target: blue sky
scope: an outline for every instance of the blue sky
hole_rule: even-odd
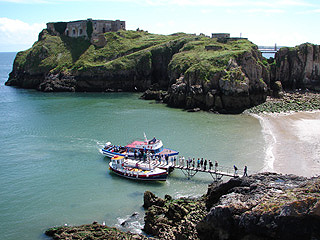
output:
[[[320,22],[320,1],[316,0],[193,0],[84,0],[0,0],[0,51],[18,51],[30,48],[37,39],[38,33],[45,27],[47,22],[80,20],[89,18],[98,19],[114,20],[118,19],[126,21],[127,30],[134,30],[138,28],[154,33],[163,34],[171,34],[176,32],[199,33],[210,35],[215,32],[227,32],[236,37],[242,35],[258,45],[276,45],[294,46],[306,42],[320,44],[320,33],[318,26]]]

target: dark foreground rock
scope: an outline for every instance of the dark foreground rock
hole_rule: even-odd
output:
[[[300,239],[320,239],[320,178],[308,179],[291,175],[284,175],[268,173],[264,173],[244,178],[233,179],[226,183],[218,186],[210,186],[208,190],[206,205],[209,212],[204,219],[197,224],[198,235],[200,239]]]
[[[143,230],[148,234],[158,237],[160,239],[199,239],[196,230],[196,225],[200,220],[204,218],[206,214],[205,203],[203,198],[197,199],[182,198],[174,200],[167,194],[164,199],[159,198],[150,192],[146,191],[144,195],[144,206],[147,210],[145,216],[145,225]]]
[[[226,183],[209,185],[207,194],[197,199],[182,198],[173,200],[168,194],[162,199],[147,191],[144,195],[144,206],[146,210],[144,232],[156,239],[197,239],[238,240],[269,240],[274,239],[287,240],[291,239],[314,240],[320,239],[320,176],[309,179],[292,175],[284,175],[272,173],[261,173],[252,176],[232,179]],[[78,227],[62,227],[49,229],[46,234],[54,239],[147,239],[146,236],[124,232],[95,223]]]
[[[209,186],[207,195],[197,200],[185,199],[173,200],[167,196],[163,199],[157,197],[149,192],[145,192],[145,205],[149,207],[146,212],[144,229],[147,233],[162,239],[239,239],[243,240],[252,239],[264,240],[279,239],[320,239],[320,178],[307,179],[303,177],[270,173],[263,173],[243,178],[236,178],[222,184]]]
[[[142,235],[130,233],[131,232],[123,232],[117,229],[102,225],[95,222],[92,224],[84,225],[76,227],[68,227],[70,226],[53,228],[46,230],[45,234],[53,239],[57,240],[62,239],[96,239],[94,240],[103,239],[111,239],[134,240],[138,240],[151,239]]]

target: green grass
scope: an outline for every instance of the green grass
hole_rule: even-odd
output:
[[[215,40],[217,39],[211,39],[204,37],[200,37],[198,40],[187,43],[181,50],[181,52],[175,55],[170,63],[170,67],[171,71],[183,72],[187,75],[190,74],[194,74],[202,79],[206,80],[210,80],[216,73],[224,71],[230,59],[236,59],[243,54],[248,51],[250,51],[257,46],[246,40],[232,41],[225,43],[220,43]],[[217,50],[205,50],[205,46],[217,46]]]
[[[45,29],[40,35],[39,40],[34,44],[32,48],[26,51],[18,53],[17,57],[15,61],[17,69],[27,69],[32,73],[48,73],[69,72],[74,73],[89,72],[94,73],[106,71],[136,71],[142,68],[150,68],[153,54],[159,54],[165,57],[170,53],[170,49],[174,49],[179,52],[173,56],[169,66],[170,71],[176,71],[186,75],[191,74],[195,74],[200,78],[206,80],[210,80],[216,73],[224,70],[230,59],[235,59],[257,46],[246,40],[233,41],[226,43],[219,43],[214,39],[182,33],[178,33],[170,35],[159,35],[141,31],[123,31],[105,33],[107,44],[103,47],[96,47],[83,38],[72,38],[64,36],[52,36]],[[211,50],[205,50],[206,45],[217,46],[219,50],[215,51]]]

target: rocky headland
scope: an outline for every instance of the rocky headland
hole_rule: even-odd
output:
[[[149,192],[144,193],[144,206],[146,210],[144,232],[156,239],[245,239],[259,239],[263,240],[274,239],[320,239],[320,177],[306,178],[293,175],[284,175],[273,173],[262,173],[245,177],[232,179],[225,183],[209,185],[207,194],[198,199],[191,199],[187,198],[175,199],[167,195],[162,199]],[[78,227],[61,227],[49,229],[46,234],[56,239],[101,239],[103,232],[115,232],[113,236],[107,239],[145,239],[147,236],[120,232],[114,228],[107,230],[103,225],[95,224]]]
[[[12,71],[5,85],[27,88],[32,88],[47,92],[58,91],[135,91],[144,92],[142,98],[158,100],[171,106],[187,109],[199,109],[223,113],[239,113],[247,109],[265,102],[268,96],[282,97],[282,91],[294,91],[298,89],[314,91],[320,91],[320,58],[319,46],[307,43],[291,48],[282,48],[276,54],[275,59],[264,59],[256,45],[245,39],[218,39],[181,33],[169,35],[159,35],[141,31],[128,31],[108,32],[103,35],[106,45],[98,46],[83,38],[73,38],[57,34],[45,29],[39,34],[39,38],[30,49],[18,53],[15,59]]]
[[[166,36],[153,34],[142,31],[127,31],[109,32],[104,34],[106,45],[102,47],[92,44],[84,38],[73,38],[53,33],[45,29],[39,34],[39,38],[30,49],[18,53],[15,59],[13,69],[5,85],[32,88],[47,92],[56,91],[135,91],[143,92],[149,89],[144,95],[146,99],[156,99],[161,100],[171,106],[189,109],[196,107],[202,109],[223,112],[240,112],[265,101],[270,82],[269,64],[262,56],[256,45],[245,39],[222,41],[201,35],[179,33]]]

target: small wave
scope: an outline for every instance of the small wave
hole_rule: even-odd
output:
[[[273,149],[276,143],[276,139],[272,131],[268,122],[263,116],[255,114],[250,114],[254,117],[258,119],[262,128],[262,131],[266,145],[265,146],[265,159],[264,166],[261,170],[262,172],[269,171],[274,171],[274,162],[275,158],[273,153]]]
[[[124,218],[117,218],[118,222],[116,225],[116,227],[120,229],[120,230],[132,232],[133,233],[142,234],[142,230],[144,226],[144,221],[142,217],[141,217],[139,213],[133,213],[132,215],[128,215]]]

